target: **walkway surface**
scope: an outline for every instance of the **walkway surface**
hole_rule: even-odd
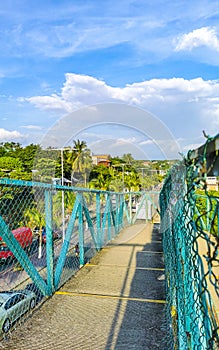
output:
[[[118,237],[102,250],[54,295],[41,305],[28,319],[25,323],[20,326],[0,343],[0,349],[21,350],[99,350],[122,349],[126,350],[133,349],[137,350],[146,349],[150,350],[159,349],[166,349],[164,344],[165,332],[163,326],[165,299],[164,277],[161,238],[159,232],[159,223],[155,224],[150,223],[146,224],[141,223],[124,229]]]

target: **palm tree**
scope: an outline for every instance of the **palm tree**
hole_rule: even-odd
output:
[[[131,153],[126,153],[128,154],[123,154],[122,159],[126,164],[131,165],[133,163],[134,159]]]
[[[92,179],[89,184],[89,187],[92,189],[104,190],[108,190],[109,188],[109,181],[107,181],[107,179],[103,176],[104,175],[100,173],[100,175],[96,178]]]
[[[129,173],[125,175],[125,185],[129,192],[130,191],[138,191],[140,187],[140,183],[138,174],[136,172],[132,171],[130,172]]]
[[[84,181],[85,186],[86,186],[87,180],[87,170],[91,168],[92,162],[90,151],[87,147],[86,141],[74,140],[74,145],[73,149],[69,152],[68,161],[70,164],[71,162],[72,170],[71,176],[73,179],[74,174],[81,175],[79,174],[83,173]]]
[[[26,219],[26,226],[30,227],[32,230],[33,231],[35,227],[38,227],[39,229],[39,233],[38,231],[39,237],[39,241],[38,256],[39,260],[42,256],[42,231],[44,226],[45,228],[45,216],[43,212],[43,214],[36,208],[30,208],[25,211],[24,216]]]

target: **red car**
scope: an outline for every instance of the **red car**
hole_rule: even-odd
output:
[[[12,233],[17,240],[20,244],[22,248],[26,248],[31,245],[33,241],[33,237],[31,229],[27,227],[23,227],[12,230]],[[0,237],[0,261],[4,261],[10,258],[14,258],[14,256],[12,252],[9,249],[6,244],[2,239],[2,237]]]

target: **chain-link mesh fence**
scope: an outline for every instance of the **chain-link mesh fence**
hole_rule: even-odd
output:
[[[0,316],[0,333],[7,333],[18,319],[32,309],[45,297],[50,295],[67,281],[79,268],[85,264],[104,246],[117,235],[123,227],[132,223],[139,219],[144,220],[151,219],[154,212],[157,208],[158,194],[153,192],[147,194],[143,192],[134,193],[119,193],[86,189],[32,182],[4,179],[0,179]]]
[[[219,325],[218,321],[219,299],[219,286],[218,282],[219,268],[218,250],[219,240],[218,230],[219,206],[219,193],[207,191],[207,169],[206,164],[207,154],[206,149],[208,142],[198,157],[191,157],[190,152],[187,158],[174,166],[166,180],[160,195],[161,219],[161,229],[163,236],[163,241],[165,264],[167,300],[167,321],[170,325],[169,342],[169,348],[182,350],[191,349],[210,350],[219,348]]]

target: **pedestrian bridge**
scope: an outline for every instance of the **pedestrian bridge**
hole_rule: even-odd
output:
[[[2,239],[0,248],[4,253],[11,252],[0,268],[0,291],[14,293],[22,291],[34,293],[35,308],[27,313],[21,310],[22,301],[6,309],[1,319],[2,338],[1,347],[5,349],[126,349],[145,349],[214,350],[219,348],[218,316],[219,304],[218,232],[219,201],[217,193],[207,191],[205,171],[214,169],[213,161],[217,159],[218,143],[212,144],[209,140],[196,154],[191,154],[173,167],[163,186],[161,193],[147,192],[118,193],[4,179],[0,179],[1,193],[0,226]],[[26,240],[18,242],[13,233],[14,229],[23,226],[32,227],[33,237],[31,244],[24,244]],[[13,308],[20,312],[18,322],[14,323]],[[42,237],[42,227],[45,227],[46,237]],[[212,163],[208,158],[208,146]]]
[[[49,299],[23,324],[14,331],[9,338],[2,341],[4,349],[14,349],[18,350],[29,349],[33,350],[44,349],[144,349],[162,349],[166,340],[165,319],[165,306],[164,265],[162,255],[162,246],[158,223],[138,223],[123,229],[119,235],[109,243],[99,252]]]

